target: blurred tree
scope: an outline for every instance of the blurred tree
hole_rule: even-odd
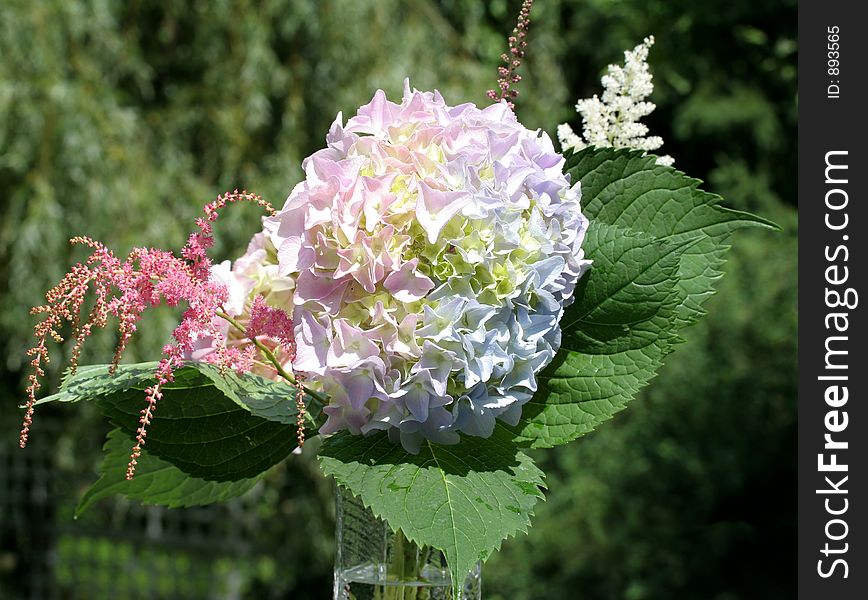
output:
[[[574,100],[598,92],[601,71],[649,33],[658,37],[651,55],[658,109],[648,122],[680,169],[705,179],[730,205],[758,212],[784,225],[782,235],[755,232],[739,236],[720,294],[709,303],[713,317],[694,329],[651,390],[612,422],[574,445],[538,455],[550,472],[550,499],[540,510],[530,537],[508,542],[486,567],[486,593],[492,598],[791,598],[795,581],[792,562],[777,549],[793,547],[795,522],[795,263],[796,0],[712,0],[537,0],[517,111],[524,124],[553,133],[558,122],[575,121]],[[179,247],[202,204],[228,188],[249,187],[278,205],[301,175],[300,160],[319,147],[338,109],[349,115],[380,86],[395,98],[407,76],[418,89],[439,88],[451,103],[484,101],[520,1],[193,0],[179,4],[153,0],[8,0],[0,4],[0,313],[0,387],[2,443],[12,445],[20,413],[15,411],[31,324],[25,312],[73,261],[65,240],[83,232],[125,252],[134,244]],[[308,457],[275,471],[257,499],[257,518],[269,524],[251,543],[272,550],[277,565],[252,567],[239,594],[257,598],[314,597],[330,587],[330,493]],[[33,438],[52,450],[54,466],[70,478],[57,485],[50,512],[65,520],[82,484],[92,478],[105,425],[88,410],[53,409],[39,414]],[[0,596],[26,597],[20,578],[29,545],[26,528],[9,529],[1,517]],[[219,224],[215,258],[230,258],[241,250],[258,223],[254,209],[235,209]],[[128,359],[155,356],[177,314],[169,309],[149,319]],[[106,334],[92,344],[84,360],[104,360],[115,340]],[[91,527],[109,527],[110,510],[89,517]],[[182,592],[170,586],[167,597],[198,597]],[[86,591],[66,590],[67,597],[90,597]],[[62,351],[52,364],[62,368]]]

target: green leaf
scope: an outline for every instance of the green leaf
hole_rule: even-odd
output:
[[[164,385],[162,389],[188,389],[210,384],[201,377],[206,378],[229,398],[255,415],[271,421],[294,425],[296,421],[295,389],[285,383],[271,381],[250,373],[240,375],[230,370],[221,370],[218,366],[208,363],[191,362],[174,372],[174,381]],[[116,373],[110,374],[110,365],[94,365],[80,366],[75,374],[66,373],[58,393],[42,399],[36,404],[41,404],[55,401],[74,402],[85,399],[92,399],[121,391],[135,389],[143,391],[154,382],[154,374],[158,366],[158,362],[117,365]],[[321,413],[317,403],[312,403],[307,410],[315,418]]]
[[[41,404],[55,401],[68,402],[74,402],[136,387],[144,389],[143,382],[151,382],[159,362],[145,362],[143,363],[119,365],[114,375],[109,374],[110,365],[79,365],[74,373],[68,369],[64,374],[59,391],[55,394],[42,399],[36,404]],[[169,385],[175,387],[183,387],[188,381],[180,372],[181,377],[176,377],[176,381]]]
[[[566,169],[573,181],[581,181],[583,211],[591,221],[624,227],[633,231],[645,233],[657,239],[674,241],[697,240],[685,254],[679,270],[679,287],[687,292],[680,311],[680,327],[693,323],[705,313],[700,306],[713,292],[713,282],[721,276],[727,248],[724,241],[735,230],[752,225],[777,229],[774,223],[751,214],[726,208],[720,205],[721,197],[699,189],[701,182],[671,167],[656,164],[656,157],[633,150],[606,148],[589,148],[569,156]]]
[[[252,374],[221,373],[218,367],[205,363],[190,363],[175,372],[175,381],[165,386],[148,432],[147,449],[151,455],[164,459],[188,474],[212,481],[231,481],[255,477],[287,456],[295,448],[297,411],[294,388],[286,384],[270,381]],[[108,365],[85,367],[65,380],[60,391],[40,402],[93,400],[116,427],[134,437],[145,400],[144,389],[152,384],[156,363],[122,365],[110,376]]]
[[[653,344],[673,321],[682,296],[677,287],[678,271],[681,258],[693,242],[677,244],[618,227],[595,222],[589,227],[584,246],[589,254],[596,257],[593,268],[580,280],[577,295],[578,300],[565,313],[561,321],[563,334],[562,347],[587,354],[608,355]]]
[[[503,540],[519,531],[526,532],[535,503],[542,498],[543,474],[509,439],[497,435],[488,439],[465,437],[459,444],[452,446],[424,444],[417,455],[408,454],[402,447],[391,442],[385,434],[355,436],[342,432],[326,439],[320,452],[320,462],[324,472],[361,499],[375,515],[387,521],[393,529],[403,531],[407,538],[420,545],[427,545],[443,551],[451,571],[453,586],[458,589],[467,573],[477,561],[484,561],[499,548]]]
[[[549,447],[568,442],[587,433],[619,411],[653,378],[666,357],[681,340],[677,333],[703,316],[702,304],[713,292],[713,284],[722,274],[728,234],[745,226],[775,227],[770,221],[719,206],[720,197],[698,189],[700,182],[672,168],[656,164],[655,157],[631,150],[589,148],[568,156],[567,169],[574,181],[581,181],[583,208],[591,223],[585,242],[586,255],[595,262],[577,286],[575,303],[567,309],[562,320],[562,347],[552,363],[539,375],[539,391],[523,409],[522,419],[516,427],[498,426],[511,431],[516,442],[534,447]]]
[[[249,411],[234,402],[213,385],[204,385],[199,387],[164,390],[151,423],[148,427],[147,448],[153,455],[163,458],[190,475],[216,481],[236,480],[257,475],[286,457],[296,445],[296,428],[251,415]],[[97,398],[98,406],[114,425],[133,436],[138,428],[140,412],[144,406],[144,396],[140,390],[132,389]]]
[[[173,465],[144,451],[138,461],[135,478],[128,481],[125,475],[130,452],[131,438],[118,428],[109,433],[103,449],[105,453],[100,468],[100,477],[83,495],[74,511],[77,518],[97,501],[115,494],[122,494],[129,498],[147,503],[163,505],[173,508],[208,504],[222,501],[244,494],[256,484],[260,477],[256,477],[227,482],[215,482],[189,476]]]

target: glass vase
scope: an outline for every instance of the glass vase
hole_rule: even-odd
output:
[[[336,510],[336,554],[334,576],[334,600],[481,600],[481,566],[479,562],[465,579],[460,598],[455,598],[444,554],[440,551],[426,546],[419,546],[405,537],[401,530],[393,531],[386,522],[374,516],[359,499],[339,486],[335,486]]]

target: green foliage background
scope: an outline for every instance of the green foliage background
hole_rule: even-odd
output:
[[[533,454],[548,475],[548,501],[539,507],[530,536],[509,541],[485,567],[485,591],[489,599],[581,598],[790,598],[795,592],[795,547],[796,119],[796,4],[794,0],[537,0],[517,114],[527,126],[553,132],[558,122],[577,123],[572,103],[599,91],[600,72],[649,33],[658,38],[651,54],[657,110],[648,122],[680,169],[699,178],[735,208],[753,211],[781,224],[783,233],[753,231],[738,235],[718,295],[706,305],[712,316],[696,326],[648,391],[611,422],[570,446]],[[380,86],[396,98],[407,75],[418,89],[439,88],[449,102],[484,101],[519,3],[515,0],[367,0],[223,0],[168,3],[155,0],[8,0],[0,5],[0,398],[0,444],[13,452],[31,322],[25,313],[77,258],[65,242],[73,234],[87,234],[126,252],[134,244],[179,248],[202,204],[228,188],[248,187],[279,205],[301,175],[300,160],[320,146],[337,110],[350,114]],[[273,550],[270,562],[250,559],[241,598],[317,598],[330,589],[330,493],[307,455],[270,473],[255,510],[268,527],[251,542]],[[38,414],[33,436],[72,479],[93,480],[106,425],[83,407],[49,408]],[[28,597],[21,574],[43,549],[26,527],[0,516],[0,597]],[[215,258],[231,258],[242,250],[258,221],[254,209],[236,208],[220,224]],[[154,358],[177,314],[167,310],[150,318],[129,359]],[[79,490],[75,485],[58,488],[56,518],[68,520]],[[94,341],[84,359],[105,361],[113,342],[110,334]],[[59,554],[72,562],[79,550],[62,541]],[[190,560],[163,547],[161,561]],[[167,580],[164,597],[186,597]],[[2,515],[15,499],[7,493],[0,501]]]

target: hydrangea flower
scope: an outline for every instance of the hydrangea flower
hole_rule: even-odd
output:
[[[233,269],[243,288],[292,314],[297,355],[290,367],[330,398],[322,434],[346,430],[358,435],[382,429],[412,452],[424,441],[457,443],[460,433],[486,437],[492,434],[497,418],[514,425],[537,387],[537,373],[552,360],[560,345],[559,319],[572,300],[576,282],[590,264],[581,247],[588,224],[580,209],[580,191],[563,172],[564,160],[545,133],[524,128],[504,101],[481,109],[471,104],[448,106],[438,92],[415,92],[406,81],[401,104],[390,102],[381,90],[344,125],[340,113],[329,130],[326,147],[304,160],[305,179],[293,189],[282,209],[264,221],[264,229]]]

